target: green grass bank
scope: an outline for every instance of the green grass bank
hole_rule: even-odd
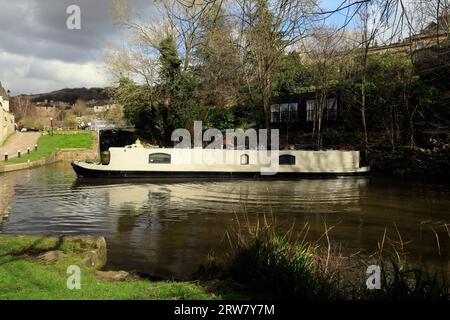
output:
[[[137,300],[146,299],[214,299],[219,298],[214,294],[209,292],[203,287],[193,282],[171,282],[167,281],[153,282],[141,279],[132,276],[122,281],[114,281],[99,279],[95,270],[84,265],[81,253],[90,250],[89,246],[84,246],[78,241],[67,240],[62,241],[58,238],[26,237],[18,237],[0,236],[0,300],[27,300],[36,299],[40,300],[93,299],[108,300],[133,299]],[[70,265],[78,265],[81,270],[81,290],[68,290],[67,285],[67,280],[70,275],[66,271]],[[40,257],[47,252],[55,252],[56,249],[63,257],[54,261],[45,261]]]
[[[79,149],[91,149],[93,145],[93,136],[91,132],[57,133],[55,131],[54,135],[50,135],[46,134],[39,137],[37,144],[38,144],[38,151],[31,150],[30,154],[27,154],[25,149],[20,159],[16,157],[10,159],[6,162],[2,160],[1,164],[12,164],[25,163],[29,161],[35,161],[47,157],[57,150],[60,149],[70,149],[74,148]]]
[[[450,284],[446,275],[410,265],[403,252],[392,245],[391,240],[383,238],[379,251],[367,262],[357,261],[361,259],[336,254],[330,245],[321,246],[318,242],[295,241],[289,234],[282,236],[275,234],[273,226],[261,224],[229,235],[232,253],[222,260],[211,256],[207,264],[199,267],[198,271],[192,275],[192,281],[151,281],[134,274],[121,271],[105,272],[100,271],[104,264],[90,261],[92,250],[102,251],[95,242],[63,237],[56,238],[38,237],[16,237],[0,236],[0,300],[57,299],[73,299],[80,300],[91,299],[110,300],[131,299],[135,300],[152,299],[210,300],[215,299],[245,299],[342,300],[450,300]],[[365,272],[367,266],[372,264],[380,266],[380,289],[368,290],[366,286],[367,276]],[[71,290],[67,288],[68,267],[75,265],[80,268],[81,286],[79,290]],[[328,240],[328,230],[323,238]]]

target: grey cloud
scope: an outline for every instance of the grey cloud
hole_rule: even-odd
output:
[[[110,0],[26,0],[16,1],[0,0],[0,39],[9,39],[0,43],[0,49],[8,52],[32,55],[40,58],[55,59],[73,62],[77,61],[84,62],[98,58],[93,53],[100,50],[107,41],[113,41],[121,31],[114,24]],[[75,4],[81,7],[82,23],[82,30],[67,30],[66,25],[66,9],[70,4]]]
[[[0,0],[0,58],[2,53],[11,55],[39,59],[41,65],[47,61],[60,61],[65,63],[76,64],[99,63],[102,58],[102,51],[106,44],[118,42],[125,35],[125,31],[115,26],[112,9],[112,0],[22,0],[18,1]],[[81,30],[67,30],[66,25],[67,15],[66,10],[69,5],[78,5],[81,9]],[[138,12],[144,15],[153,13],[155,7],[152,0],[130,0],[132,7]],[[37,66],[33,66],[25,76],[17,74],[17,79],[0,79],[1,80],[17,83],[20,77],[40,78],[49,71],[43,65],[39,71]],[[0,72],[0,76],[14,77],[16,75],[8,65],[0,61],[3,68]],[[57,84],[58,79],[55,77],[50,80]],[[27,90],[34,91],[33,87]]]

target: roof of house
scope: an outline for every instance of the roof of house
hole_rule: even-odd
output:
[[[0,96],[3,97],[4,100],[9,100],[6,90],[3,88],[1,82],[0,83]]]

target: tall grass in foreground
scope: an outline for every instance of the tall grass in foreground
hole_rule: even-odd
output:
[[[277,232],[276,220],[265,216],[252,225],[247,217],[242,221],[238,221],[237,227],[226,234],[233,252],[222,262],[210,256],[208,264],[200,268],[197,275],[209,280],[214,279],[226,280],[236,289],[245,291],[251,298],[299,299],[314,300],[331,299],[335,300],[346,299],[450,299],[450,294],[448,280],[444,277],[426,270],[413,268],[407,264],[405,256],[396,243],[386,239],[386,232],[376,253],[370,257],[371,261],[381,266],[381,282],[382,286],[380,290],[367,290],[364,270],[367,265],[354,256],[346,257],[333,249],[330,240],[330,231],[334,228],[325,226],[324,234],[315,242],[305,241],[308,228],[306,224],[299,236],[294,239],[292,230],[281,234]],[[319,245],[324,238],[326,245]],[[400,243],[400,248],[405,244]]]
[[[405,243],[396,226],[397,239],[387,239],[385,230],[382,240],[378,246],[378,250],[373,254],[377,259],[376,263],[381,266],[382,285],[380,290],[370,290],[364,289],[360,292],[359,297],[370,299],[392,299],[435,300],[450,300],[450,284],[448,280],[448,274],[439,273],[428,270],[426,266],[420,268],[414,267],[408,263],[405,251]],[[440,243],[438,239],[437,246],[440,252]],[[448,226],[444,225],[447,231],[449,238]],[[385,249],[386,240],[389,244]],[[438,237],[436,231],[434,231],[437,239]]]

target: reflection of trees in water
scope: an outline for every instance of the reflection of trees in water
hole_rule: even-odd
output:
[[[149,195],[149,207],[148,212],[153,215],[157,215],[162,216],[169,214],[170,206],[171,194],[169,189],[167,189],[163,192],[159,191],[155,192],[150,192]]]
[[[15,193],[14,187],[15,185],[15,173],[8,173],[6,174],[1,174],[0,179],[0,224],[7,218],[10,213],[11,209],[11,201]]]
[[[147,186],[134,186],[136,187],[120,188],[110,192],[110,205],[119,207],[118,230],[119,233],[132,231],[136,225],[137,219],[142,218],[146,221],[145,225],[150,226],[155,219],[159,220],[163,216],[168,213],[170,206],[170,190],[165,190],[153,191]]]
[[[342,254],[352,254],[361,250],[365,254],[372,254],[377,248],[377,243],[383,237],[384,225],[388,226],[388,235],[392,238],[396,237],[395,222],[404,239],[415,239],[409,249],[411,259],[425,261],[448,266],[449,239],[440,230],[441,257],[437,259],[436,242],[433,233],[425,232],[420,235],[420,220],[430,214],[430,219],[435,221],[444,219],[443,212],[437,213],[438,206],[429,206],[431,201],[407,193],[407,203],[404,197],[404,188],[391,187],[383,184],[381,189],[366,178],[346,178],[325,180],[291,180],[287,181],[253,180],[166,183],[122,186],[117,191],[118,196],[111,204],[120,208],[116,241],[122,241],[124,250],[140,263],[135,269],[153,274],[166,275],[188,275],[213,249],[223,253],[227,245],[220,242],[225,232],[232,230],[236,217],[244,219],[245,214],[252,225],[264,214],[273,214],[282,228],[289,229],[295,220],[295,237],[307,222],[310,228],[308,239],[316,240],[323,234],[325,226],[335,226],[329,236],[333,244],[342,248]]]

